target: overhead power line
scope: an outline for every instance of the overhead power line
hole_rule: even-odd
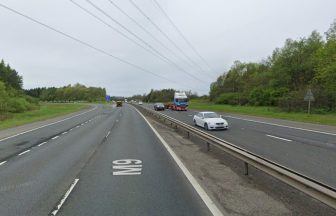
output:
[[[175,52],[171,49],[168,47],[163,43],[142,25],[135,19],[132,17],[125,11],[120,7],[113,1],[112,0],[108,0],[109,2],[123,14],[127,17],[140,28],[145,32],[154,40],[164,48],[169,51],[169,52],[175,56],[177,56],[176,52]],[[193,65],[187,61],[183,61],[186,63],[190,66],[193,67]]]
[[[154,72],[148,70],[128,61],[113,55],[102,49],[96,47],[71,35],[57,29],[40,21],[22,13],[5,5],[1,3],[0,2],[0,7],[1,7],[10,11],[29,20],[46,28],[63,36],[67,38],[77,42],[82,45],[83,45],[103,54],[113,58],[118,61],[131,66],[139,70],[157,77],[168,81],[172,83],[179,83],[170,79],[154,73]]]
[[[182,68],[175,63],[167,57],[165,56],[156,49],[141,38],[141,37],[134,33],[129,29],[111,16],[102,9],[95,4],[91,1],[90,0],[86,0],[89,4],[102,13],[106,16],[123,29],[133,36],[139,40],[147,46],[164,59],[165,59],[166,62],[173,65],[182,72],[188,75],[203,84],[205,84],[204,81],[195,76]]]
[[[185,36],[182,32],[176,25],[173,21],[168,15],[158,2],[156,0],[152,0],[164,15],[168,20],[174,28],[178,33],[184,40],[194,52],[208,67],[211,71],[213,71],[210,65],[205,59],[204,57],[200,55],[200,54],[192,44]]]
[[[129,0],[129,1],[144,17],[160,32],[167,40],[171,42],[176,49],[180,51],[182,55],[195,65],[201,71],[205,73],[206,73],[200,65],[198,64],[193,60],[177,45],[162,29],[146,14],[133,0]]]
[[[68,0],[76,6],[78,7],[85,12],[101,22],[110,28],[124,37],[137,45],[144,49],[152,54],[157,56],[159,57],[161,56],[159,56],[151,50],[144,46],[139,43],[131,38],[127,35],[123,33],[123,32],[112,26],[108,23],[85,8],[81,6],[81,5],[76,2],[72,0]]]

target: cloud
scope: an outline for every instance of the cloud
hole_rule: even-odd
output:
[[[25,89],[40,86],[61,86],[80,82],[87,85],[105,87],[110,95],[124,95],[141,94],[147,92],[152,88],[174,88],[184,90],[190,89],[203,94],[209,92],[209,85],[220,74],[229,68],[234,60],[251,61],[258,61],[270,55],[274,48],[282,46],[286,38],[296,38],[305,36],[315,29],[321,32],[326,31],[334,18],[335,1],[302,0],[292,1],[288,0],[280,1],[258,0],[252,1],[244,0],[232,1],[214,0],[204,1],[187,0],[183,1],[175,0],[164,1],[157,0],[178,27],[210,65],[212,71],[206,66],[182,39],[155,5],[152,0],[133,0],[192,60],[202,67],[202,71],[185,57],[144,17],[128,1],[114,0],[115,3],[149,31],[167,47],[173,51],[172,53],[163,47],[150,36],[125,16],[106,0],[92,1],[97,5],[181,68],[197,77],[201,82],[189,76],[175,67],[131,42],[79,9],[68,0],[53,1],[37,0],[26,2],[15,0],[7,0],[2,3],[76,37],[110,53],[174,81],[163,80],[139,70],[54,33],[10,12],[0,8],[0,25],[2,29],[0,36],[0,57],[8,62],[23,75]],[[85,0],[76,0],[79,4],[88,9],[125,34],[141,43],[137,38],[133,36],[89,5]]]

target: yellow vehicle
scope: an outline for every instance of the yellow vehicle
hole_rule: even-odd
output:
[[[122,107],[122,101],[117,101],[116,104],[117,107]]]

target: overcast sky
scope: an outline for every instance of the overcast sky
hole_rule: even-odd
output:
[[[48,86],[61,86],[78,83],[93,86],[105,87],[108,94],[126,96],[146,93],[152,89],[171,88],[196,91],[200,94],[208,93],[210,83],[214,81],[218,75],[226,71],[235,60],[248,61],[259,61],[271,54],[274,48],[282,46],[286,38],[297,38],[309,35],[314,30],[324,33],[336,17],[336,0],[237,0],[233,1],[221,0],[156,0],[210,66],[206,65],[185,42],[154,3],[154,0],[133,0],[158,27],[176,44],[178,48],[159,31],[127,0],[111,0],[150,32],[152,36],[144,31],[116,8],[107,0],[93,0],[91,1],[135,34],[138,38],[123,29],[91,5],[85,0],[73,0],[134,40],[146,50],[127,39],[83,11],[68,0],[0,0],[0,3],[19,11],[111,54],[165,78],[160,78],[118,61],[111,57],[62,36],[0,7],[0,56],[23,76],[25,88]],[[149,51],[153,47],[156,51]],[[154,41],[153,37],[161,42]],[[143,43],[144,40],[150,47]]]

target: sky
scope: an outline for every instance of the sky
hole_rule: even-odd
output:
[[[102,22],[88,14],[69,0],[0,0],[0,4],[5,5],[86,43],[90,47],[59,34],[5,9],[0,6],[0,58],[7,62],[23,76],[24,88],[51,86],[58,87],[78,83],[90,86],[105,87],[109,95],[127,96],[146,93],[153,89],[173,88],[179,90],[192,90],[200,95],[208,94],[211,82],[229,69],[235,60],[246,61],[260,61],[268,57],[276,47],[282,47],[287,38],[296,39],[307,36],[314,30],[324,33],[336,18],[336,0],[237,0],[233,1],[221,0],[91,0],[93,5],[86,0],[72,0],[99,18]],[[156,1],[191,45],[191,47],[176,30],[157,5]],[[111,2],[123,10],[129,17],[116,8]],[[136,7],[140,8],[143,14]]]

